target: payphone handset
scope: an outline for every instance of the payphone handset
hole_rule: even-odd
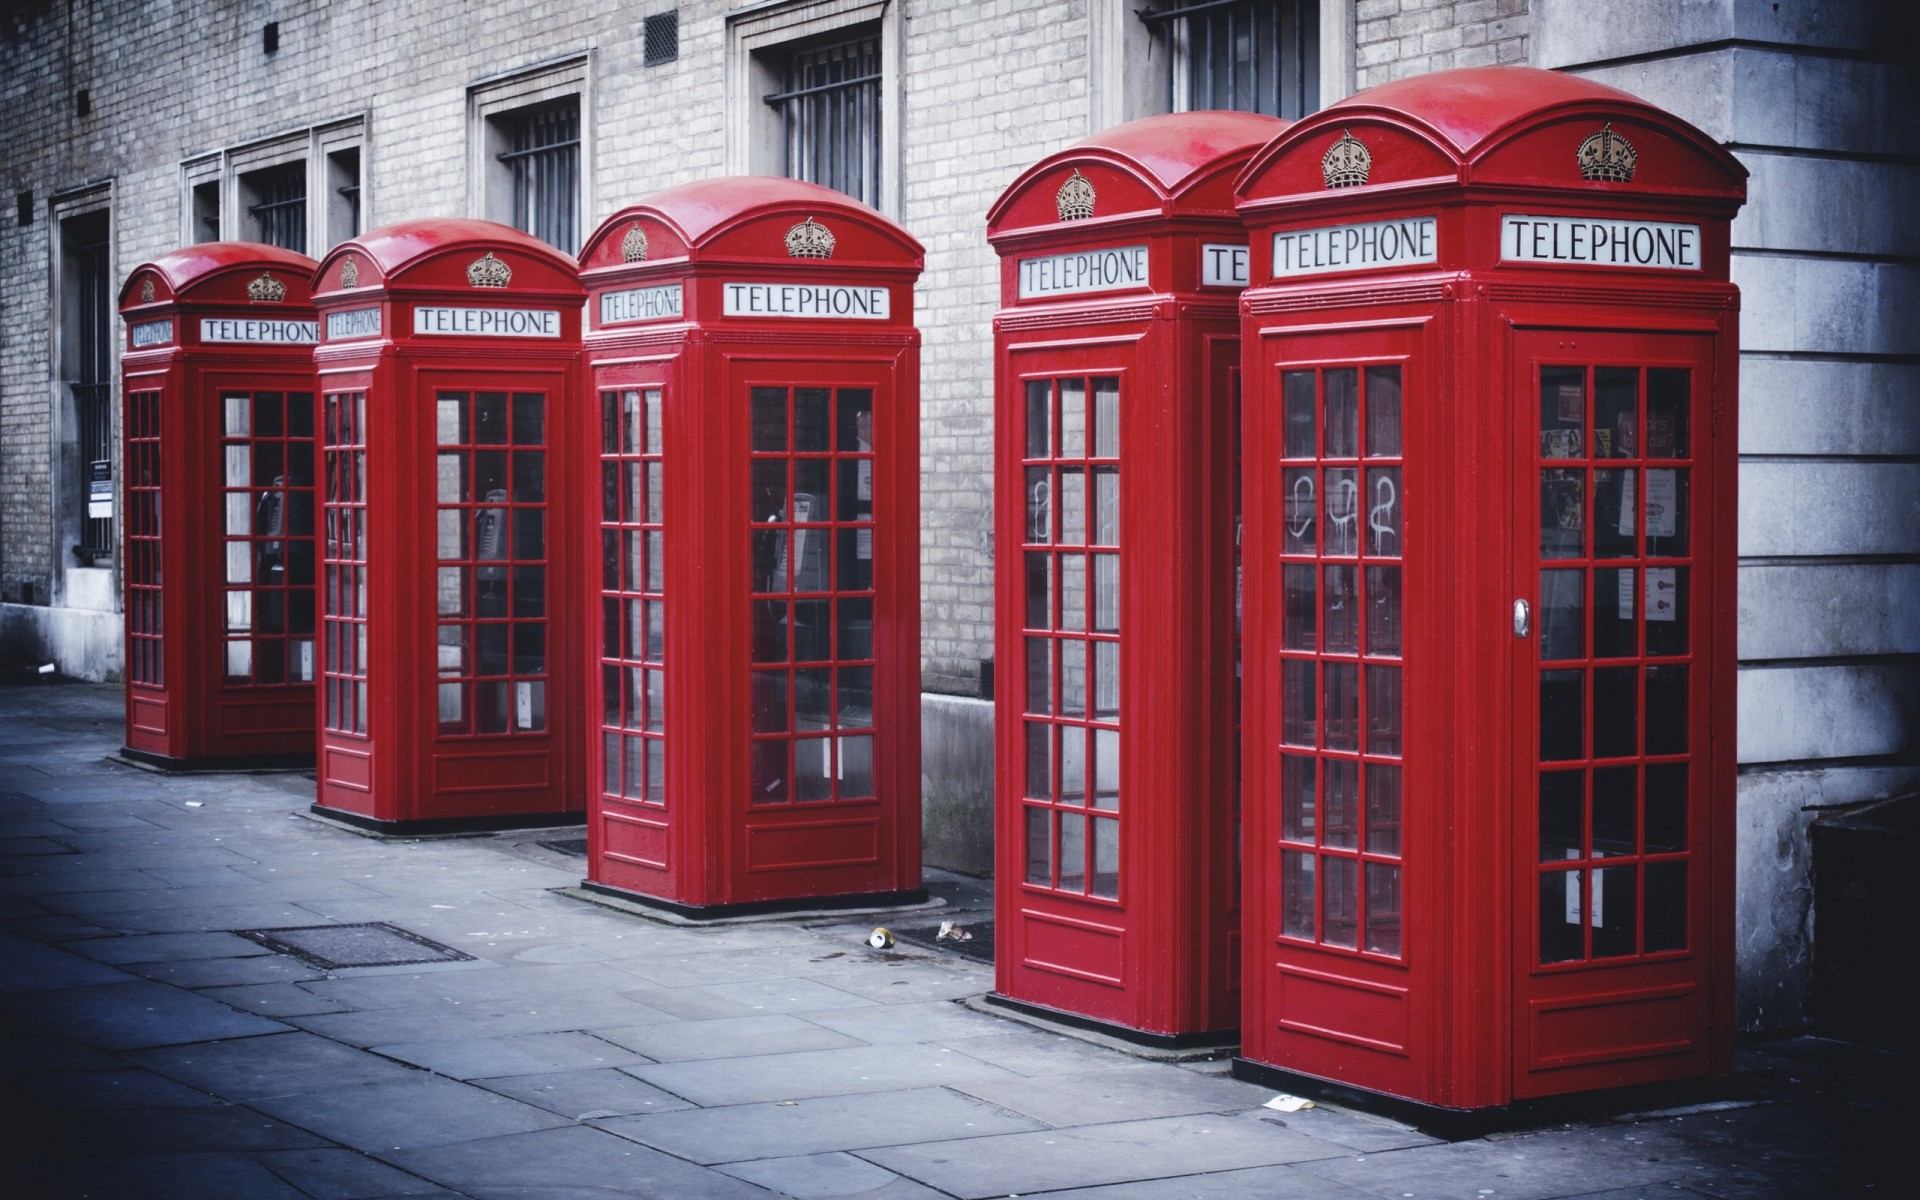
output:
[[[256,585],[266,585],[254,597],[255,632],[275,633],[284,632],[284,595],[273,587],[286,583],[286,475],[276,475],[269,489],[262,492],[256,504],[254,519],[255,535],[261,539],[256,544],[256,569],[254,578]]]
[[[475,517],[475,558],[478,564],[476,575],[481,582],[496,584],[503,582],[508,574],[505,562],[507,555],[506,535],[507,515],[506,507],[507,493],[505,489],[494,488],[487,491],[485,499],[487,507],[477,510]]]
[[[792,518],[796,526],[792,536],[793,555],[796,565],[790,590],[787,583],[788,551],[784,540],[777,543],[768,591],[823,592],[828,590],[827,551],[828,530],[799,527],[822,519],[825,505],[821,497],[808,493],[797,493],[794,498]],[[776,513],[772,519],[778,521],[785,519],[785,513]]]

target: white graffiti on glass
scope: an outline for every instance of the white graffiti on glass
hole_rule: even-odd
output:
[[[1390,537],[1397,540],[1398,531],[1394,522],[1397,499],[1397,490],[1391,477],[1383,474],[1376,477],[1375,484],[1376,502],[1369,512],[1369,526],[1373,536],[1373,552],[1377,554],[1388,554],[1387,541]]]
[[[1031,542],[1043,543],[1049,541],[1050,527],[1050,486],[1048,480],[1041,480],[1032,485],[1029,503],[1029,538]]]
[[[1329,544],[1326,552],[1330,554],[1347,554],[1356,552],[1358,486],[1350,474],[1332,481],[1327,510],[1330,528]]]
[[[1297,541],[1306,539],[1315,519],[1314,479],[1309,473],[1297,477],[1294,483],[1289,508],[1299,515],[1297,523],[1290,520],[1288,527],[1291,537]]]

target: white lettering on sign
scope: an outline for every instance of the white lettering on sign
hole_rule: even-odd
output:
[[[728,282],[723,284],[723,315],[731,317],[776,317],[822,319],[836,318],[882,320],[890,319],[890,292],[885,286],[860,286],[773,283],[769,282]]]
[[[1245,245],[1225,244],[1202,244],[1202,286],[1244,288],[1249,284],[1249,247]]]
[[[1023,299],[1144,288],[1148,286],[1148,248],[1142,245],[1096,249],[1018,260],[1018,294]]]
[[[1504,262],[1543,262],[1675,270],[1700,270],[1701,226],[1690,224],[1580,217],[1503,214],[1501,230],[1501,256]]]
[[[381,334],[381,310],[377,307],[328,313],[326,317],[326,337],[328,341],[374,336]]]
[[[560,337],[560,315],[558,311],[505,308],[440,307],[420,306],[414,309],[414,334],[419,335],[477,336],[506,336],[556,338]]]
[[[601,297],[600,318],[602,324],[608,324],[678,318],[683,315],[682,284],[673,284],[603,293]]]
[[[1276,233],[1273,238],[1273,277],[1278,278],[1348,270],[1358,270],[1433,263],[1437,261],[1437,217],[1419,216],[1377,222],[1320,227]]]
[[[319,342],[319,326],[317,321],[226,318],[201,318],[199,339],[203,342],[281,344],[313,344]]]
[[[172,343],[174,337],[172,319],[163,319],[133,324],[130,329],[131,343],[134,349]]]

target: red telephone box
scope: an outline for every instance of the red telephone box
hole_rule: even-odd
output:
[[[567,585],[579,571],[581,513],[573,497],[590,421],[579,387],[579,319],[583,295],[570,259],[530,236],[490,221],[428,220],[387,226],[335,247],[315,276],[323,344],[314,352],[320,395],[322,676],[317,811],[362,826],[401,831],[562,823],[581,814],[577,608]]]
[[[126,630],[126,743],[127,756],[173,767],[274,765],[311,762],[314,751],[315,612],[313,519],[315,314],[308,294],[314,262],[298,253],[256,243],[208,243],[173,252],[133,270],[119,298],[128,338],[123,359],[122,465],[125,503],[122,571]],[[94,506],[113,507],[110,464],[96,464]]]
[[[709,180],[665,191],[603,222],[580,254],[590,313],[587,351],[600,413],[599,470],[582,476],[583,497],[599,514],[601,565],[585,619],[595,629],[589,709],[599,717],[590,760],[589,886],[700,917],[805,906],[898,903],[921,899],[920,830],[918,334],[913,323],[913,293],[923,249],[891,221],[840,193],[805,182],[758,177]]]
[[[1736,291],[1728,281],[1730,219],[1744,199],[1744,169],[1707,136],[1624,92],[1557,72],[1503,67],[1442,72],[1365,91],[1296,124],[1257,156],[1236,184],[1258,281],[1243,298],[1247,398],[1245,760],[1249,918],[1242,1071],[1273,1068],[1429,1105],[1438,1120],[1561,1094],[1727,1073],[1732,1057]]]
[[[1122,124],[1041,161],[1022,175],[988,212],[989,237],[1002,258],[1002,309],[996,318],[997,762],[997,1002],[1095,1022],[1135,1041],[1175,1045],[1230,1037],[1239,1020],[1236,736],[1238,296],[1246,281],[1247,238],[1231,205],[1234,175],[1286,122],[1243,112],[1190,112]]]

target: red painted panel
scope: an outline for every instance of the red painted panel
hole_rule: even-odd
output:
[[[221,731],[232,734],[252,734],[271,733],[310,738],[313,732],[314,710],[310,688],[305,699],[290,699],[275,701],[250,698],[223,699],[217,706],[217,726]]]
[[[547,788],[552,782],[553,757],[544,751],[527,753],[443,754],[433,760],[435,792],[450,795]]]
[[[165,736],[168,731],[168,707],[163,701],[132,694],[129,700],[129,722],[132,728],[144,733]]]
[[[1682,987],[1581,997],[1564,1001],[1541,1001],[1530,1005],[1529,1070],[1544,1070],[1606,1061],[1693,1052],[1698,1047],[1698,989]]]
[[[644,816],[603,811],[600,828],[605,840],[603,853],[607,858],[631,865],[663,872],[668,866],[667,862],[669,827],[665,821],[648,819]]]
[[[1279,1025],[1290,1030],[1403,1056],[1408,1052],[1411,1018],[1406,987],[1380,986],[1363,979],[1301,969],[1276,963],[1280,978],[1279,1001],[1275,1015]]]
[[[822,821],[775,825],[756,825],[747,830],[746,869],[751,872],[820,869],[877,864],[880,860],[880,820],[869,817],[838,821]]]
[[[361,751],[330,745],[325,747],[321,762],[322,769],[329,783],[344,788],[359,791],[370,791],[372,787],[372,755],[370,751]]]
[[[1019,928],[1025,966],[1080,980],[1117,988],[1125,986],[1127,930],[1123,926],[1071,919],[1054,913],[1029,908],[1021,910]]]

